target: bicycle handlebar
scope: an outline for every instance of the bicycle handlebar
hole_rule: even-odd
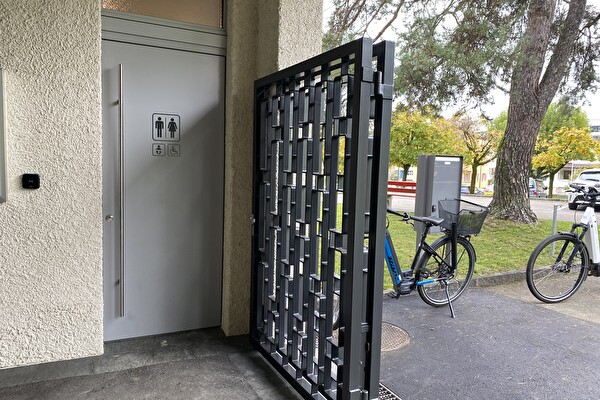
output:
[[[579,192],[583,194],[584,200],[591,202],[592,207],[600,195],[599,187],[595,185],[596,186],[592,186],[582,185],[574,183],[570,183],[569,186],[570,188],[574,189],[575,192]]]
[[[575,189],[575,191],[586,192],[585,188],[588,188],[588,193],[590,190],[594,191],[590,193],[596,193],[596,195],[600,194],[600,192],[598,192],[598,187],[600,187],[595,185],[593,186],[577,184],[578,183],[570,183],[569,186],[573,189]]]
[[[400,217],[404,220],[406,220],[410,219],[410,218],[407,212],[399,212],[388,208],[387,211],[387,212]]]

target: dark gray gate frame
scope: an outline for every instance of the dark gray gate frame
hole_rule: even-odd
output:
[[[393,43],[382,42],[374,46],[370,39],[363,38],[256,81],[255,86],[255,108],[254,223],[252,253],[251,339],[268,361],[307,399],[374,399],[378,398],[381,339],[382,297],[385,219],[393,81]],[[337,342],[333,335],[334,298],[337,294],[340,299],[340,327]],[[343,173],[339,174],[339,141],[344,142]],[[343,193],[341,228],[337,217],[338,193]],[[338,276],[333,269],[337,263],[342,269]]]

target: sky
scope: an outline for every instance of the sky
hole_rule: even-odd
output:
[[[582,110],[586,112],[591,125],[600,125],[600,89],[594,94],[588,93],[586,96],[589,104],[581,104]],[[500,91],[496,91],[493,95],[494,99],[494,104],[486,105],[483,110],[491,117],[495,117],[503,111],[508,109],[508,96]],[[332,9],[332,0],[324,0],[324,8],[323,29],[327,30],[327,21]],[[587,5],[594,5],[600,9],[600,0],[588,0]],[[390,29],[390,31],[385,39],[394,40],[394,36]],[[447,114],[451,115],[453,111],[449,110]]]

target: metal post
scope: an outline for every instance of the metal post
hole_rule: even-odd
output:
[[[557,214],[559,206],[558,205],[554,205],[553,207],[553,211],[552,230],[552,235],[556,234],[557,230]],[[555,243],[552,243],[551,246],[551,253],[552,257],[554,255],[555,247]]]
[[[553,208],[553,216],[552,229],[552,233],[553,235],[557,233],[557,214],[559,207],[558,205],[554,205]]]

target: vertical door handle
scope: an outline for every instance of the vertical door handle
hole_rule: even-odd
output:
[[[123,65],[119,63],[119,78],[118,101],[118,142],[119,164],[119,179],[120,183],[119,196],[120,220],[119,228],[120,232],[120,243],[119,266],[119,280],[120,298],[119,313],[120,317],[125,317],[125,280],[124,233],[124,180],[125,176],[124,176],[123,121]]]

